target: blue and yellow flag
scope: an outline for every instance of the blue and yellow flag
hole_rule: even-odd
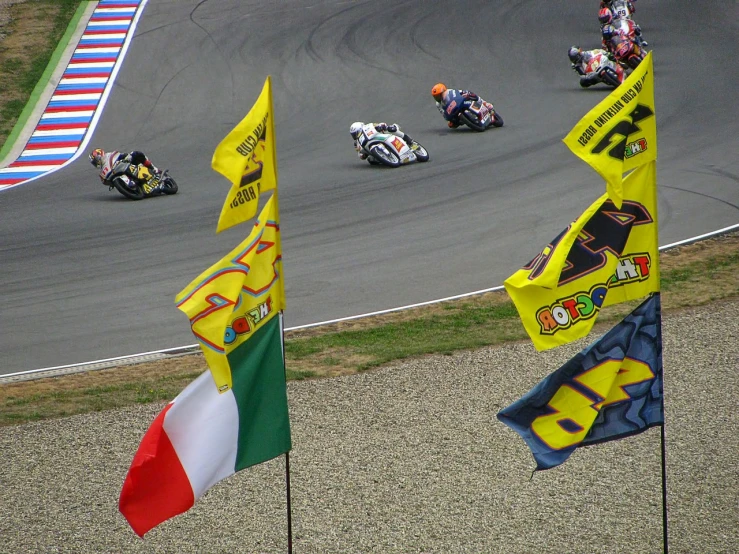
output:
[[[664,423],[663,401],[662,348],[660,296],[654,294],[599,340],[579,353],[556,371],[548,376],[520,399],[497,414],[498,419],[516,431],[530,448],[537,464],[536,470],[550,469],[566,461],[577,447],[620,439]]]
[[[544,350],[565,344],[586,336],[592,328],[599,312],[603,306],[642,297],[659,289],[659,266],[657,232],[657,203],[654,161],[633,171],[624,182],[626,199],[618,209],[605,193],[525,266],[504,281],[505,288],[517,308],[523,325],[538,350]]]
[[[217,147],[212,158],[212,168],[226,177],[232,184],[218,221],[217,233],[252,218],[256,214],[260,193],[277,188],[277,166],[271,84],[271,80],[268,75],[259,98],[247,115],[223,140]]]
[[[221,260],[202,273],[175,297],[176,306],[188,316],[192,331],[200,345],[219,391],[224,392],[233,387],[228,355],[240,345],[251,338],[257,330],[263,327],[285,308],[285,303],[277,197],[274,193],[264,207],[252,232],[244,241]]]
[[[573,153],[587,163],[606,180],[608,197],[620,209],[624,196],[622,185],[623,173],[657,159],[657,141],[654,96],[654,75],[651,51],[625,81],[583,117],[563,140]]]

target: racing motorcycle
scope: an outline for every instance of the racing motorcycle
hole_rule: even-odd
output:
[[[491,103],[487,103],[480,98],[476,100],[466,99],[455,89],[448,89],[449,95],[445,100],[444,115],[445,119],[450,120],[457,118],[469,128],[479,132],[483,132],[490,127],[501,127],[504,123],[502,118],[494,108],[490,110]]]
[[[635,69],[647,55],[646,47],[647,43],[641,37],[638,27],[632,20],[620,19],[622,20],[614,20],[612,24],[604,26],[601,32],[603,37],[604,44],[622,66],[627,69]]]
[[[391,167],[398,167],[402,165],[417,162],[425,162],[429,160],[429,155],[427,151],[421,144],[413,139],[411,147],[401,138],[391,133],[382,133],[376,130],[373,124],[369,123],[363,126],[356,140],[356,148],[367,155],[367,161],[373,165],[385,165]]]
[[[602,50],[592,56],[587,63],[585,70],[585,74],[595,73],[601,82],[615,88],[619,86],[623,81],[625,76],[625,72],[622,66],[611,59],[605,51]],[[581,86],[586,87],[591,86],[588,84],[583,84],[581,80]]]
[[[134,164],[121,160],[112,167],[104,166],[100,174],[101,182],[111,190],[115,189],[125,197],[134,200],[138,200],[149,197],[161,195],[172,195],[178,193],[178,186],[176,182],[169,174],[169,170],[165,170],[160,173],[152,173],[144,164]]]

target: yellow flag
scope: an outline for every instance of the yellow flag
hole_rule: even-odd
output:
[[[523,325],[537,350],[546,350],[572,341],[587,335],[594,324],[596,315],[606,296],[607,288],[605,284],[613,273],[617,260],[601,251],[588,258],[589,250],[578,248],[590,232],[584,229],[590,224],[589,229],[607,223],[604,208],[608,200],[605,192],[574,222],[543,249],[541,253],[503,282],[505,287],[517,309]],[[626,237],[620,237],[625,244]]]
[[[548,245],[529,263],[506,280],[504,284],[519,313],[524,327],[538,350],[546,350],[586,336],[592,328],[602,306],[637,298],[659,289],[659,278],[656,201],[656,189],[653,162],[629,174],[623,184],[626,198],[619,209],[605,193],[572,224]]]
[[[610,281],[608,294],[603,305],[606,306],[640,298],[660,290],[660,280],[656,171],[656,160],[638,168],[628,175],[623,182],[625,199],[622,209],[628,204],[632,205],[631,213],[640,214],[639,219],[632,227],[624,250],[620,256],[615,272]]]
[[[226,177],[232,184],[218,221],[217,233],[252,218],[256,214],[260,193],[277,188],[277,167],[274,126],[274,112],[272,103],[271,80],[268,76],[258,99],[247,115],[221,142],[217,147],[212,158],[212,168]]]
[[[608,196],[618,208],[623,200],[623,173],[656,159],[657,155],[657,145],[652,54],[651,51],[624,82],[581,119],[563,140],[573,153],[587,163],[606,180]]]
[[[257,223],[249,236],[225,257],[202,273],[178,294],[175,299],[176,306],[188,316],[192,330],[200,345],[219,391],[223,393],[232,387],[231,371],[227,355],[252,336],[254,332],[284,309],[285,303],[277,198],[274,193],[262,210]]]

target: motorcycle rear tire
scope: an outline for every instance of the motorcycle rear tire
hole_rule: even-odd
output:
[[[399,167],[401,164],[399,157],[393,152],[388,149],[386,154],[382,149],[380,144],[376,144],[371,146],[369,150],[370,153],[374,159],[384,165],[391,167]]]
[[[121,194],[127,198],[133,200],[140,200],[144,198],[145,194],[141,186],[137,184],[135,190],[126,185],[120,178],[113,179],[113,184],[116,189]]]
[[[482,132],[485,131],[485,127],[476,122],[473,118],[468,117],[466,113],[460,113],[459,117],[462,122],[470,128],[478,132]]]

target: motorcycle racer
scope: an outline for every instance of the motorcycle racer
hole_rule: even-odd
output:
[[[409,135],[403,132],[397,123],[388,124],[383,122],[377,123],[367,123],[374,126],[377,131],[383,133],[389,133],[399,137],[405,141],[409,148],[414,149],[414,141]],[[360,121],[358,121],[351,124],[349,132],[353,139],[354,143],[354,147],[357,152],[359,158],[363,160],[367,159],[368,154],[363,151],[357,140],[362,129],[366,124]]]
[[[621,18],[625,17],[630,18],[635,11],[634,2],[637,0],[600,0],[600,10],[605,8],[610,10],[615,18]]]
[[[613,22],[602,26],[601,31],[603,48],[615,55],[619,44],[623,42],[628,41],[635,43],[640,50],[649,45],[641,36],[641,27],[631,20],[613,20]]]
[[[133,151],[129,153],[124,153],[116,151],[106,152],[100,148],[94,148],[89,155],[89,160],[92,166],[101,170],[99,176],[102,182],[111,186],[113,185],[106,182],[107,178],[111,173],[116,164],[122,161],[138,165],[142,164],[157,175],[162,171],[156,168],[144,153],[140,151]]]
[[[431,92],[432,96],[436,102],[436,106],[439,111],[447,122],[449,128],[458,128],[461,124],[458,113],[450,116],[447,109],[449,103],[450,91],[445,84],[440,82],[433,86]],[[492,114],[496,113],[492,104],[482,99],[475,93],[469,90],[458,89],[458,93],[466,100],[481,101]],[[503,124],[502,118],[498,117],[493,119],[492,126],[501,127]]]
[[[579,46],[572,46],[568,51],[568,56],[571,62],[571,68],[581,76],[580,81],[580,85],[585,88],[601,82],[601,79],[597,71],[588,71],[591,61],[598,56],[606,56],[610,60],[615,62],[613,55],[603,49],[596,49],[584,51]],[[621,79],[623,78],[623,74],[621,74]]]

